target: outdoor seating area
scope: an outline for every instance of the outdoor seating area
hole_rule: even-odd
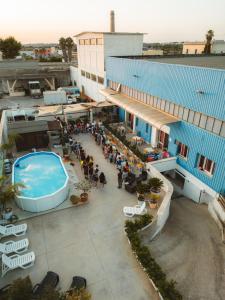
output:
[[[154,147],[142,137],[140,135],[139,137],[139,132],[134,132],[126,123],[122,122],[123,123],[112,123],[108,124],[107,128],[119,139],[129,148],[136,149],[137,155],[138,153],[141,157],[143,161],[149,162],[153,161],[170,157],[170,155],[168,151],[159,147]]]

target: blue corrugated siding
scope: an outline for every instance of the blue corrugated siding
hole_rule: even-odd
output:
[[[106,64],[107,74],[107,79],[118,82],[125,85],[150,94],[162,98],[189,108],[223,120],[225,119],[225,70],[221,70],[197,67],[190,66],[186,66],[148,61],[109,57]],[[205,94],[199,94],[195,92],[198,90],[202,90]],[[133,76],[137,74],[137,78]]]
[[[125,110],[121,108],[119,108],[119,120],[120,122],[124,122],[125,120]]]
[[[151,140],[151,127],[149,124],[148,129],[147,133],[146,131],[146,122],[139,118],[138,119],[138,125],[135,126],[135,130],[138,134],[141,137],[145,139],[145,141],[150,142]]]
[[[189,148],[188,161],[184,160],[178,157],[177,161],[179,165],[180,165],[214,190],[218,192],[225,191],[225,139],[207,132],[185,122],[180,122],[169,125],[171,129],[170,133],[169,152],[173,155],[177,155],[177,147],[175,143],[175,139],[187,145]],[[196,168],[197,158],[199,153],[214,161],[215,161],[215,171],[212,177],[207,176]]]

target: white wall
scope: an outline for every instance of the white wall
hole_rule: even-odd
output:
[[[121,34],[121,35],[117,33],[115,34],[106,34],[108,33],[104,34],[104,56],[105,60],[108,56],[115,56],[138,55],[142,55],[143,41],[143,35],[137,34],[129,34],[131,35]]]
[[[79,75],[78,68],[73,66],[70,66],[70,75],[73,86],[74,84],[74,80],[77,84],[78,87],[79,83]]]
[[[79,39],[83,39],[102,38],[103,40],[103,34],[101,33],[96,34],[92,33],[86,33],[77,38],[77,46],[78,62],[78,66],[80,70],[83,70],[94,74],[103,77],[104,75],[104,45],[80,45],[79,43]]]
[[[218,42],[214,42],[212,45],[212,47],[211,52],[216,54],[225,53],[225,41],[216,41]]]

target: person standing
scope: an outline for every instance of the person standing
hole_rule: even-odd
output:
[[[104,173],[102,171],[99,176],[99,181],[102,187],[104,187],[104,186],[106,183],[106,178]]]
[[[122,186],[123,179],[121,170],[119,170],[118,177],[118,187],[119,189],[123,187]]]

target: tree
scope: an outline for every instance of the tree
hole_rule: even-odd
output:
[[[204,53],[206,54],[210,54],[211,52],[211,45],[212,39],[214,36],[214,31],[212,30],[208,30],[207,34],[206,35],[206,43],[204,49]]]
[[[4,211],[6,207],[7,203],[8,203],[15,199],[16,196],[20,194],[19,188],[23,188],[25,187],[24,185],[20,183],[14,184],[8,184],[6,181],[7,177],[3,176],[1,176],[0,179],[0,202],[2,206],[2,210]]]
[[[59,41],[59,45],[63,53],[63,57],[65,62],[68,62],[68,58],[66,49],[67,47],[66,39],[62,37],[61,37]]]
[[[20,42],[16,41],[16,39],[12,36],[5,39],[0,39],[0,52],[1,50],[3,54],[3,58],[8,59],[12,59],[16,57],[19,53],[19,50],[20,52],[22,46]]]
[[[19,134],[15,133],[11,133],[10,135],[9,133],[8,139],[8,143],[5,143],[0,146],[0,149],[6,152],[6,157],[12,157],[12,150],[16,141],[17,140],[21,138],[21,136]]]
[[[72,38],[71,37],[67,37],[69,38],[66,38],[66,45],[68,53],[68,61],[71,62],[72,60],[72,50],[74,46],[74,42]]]

